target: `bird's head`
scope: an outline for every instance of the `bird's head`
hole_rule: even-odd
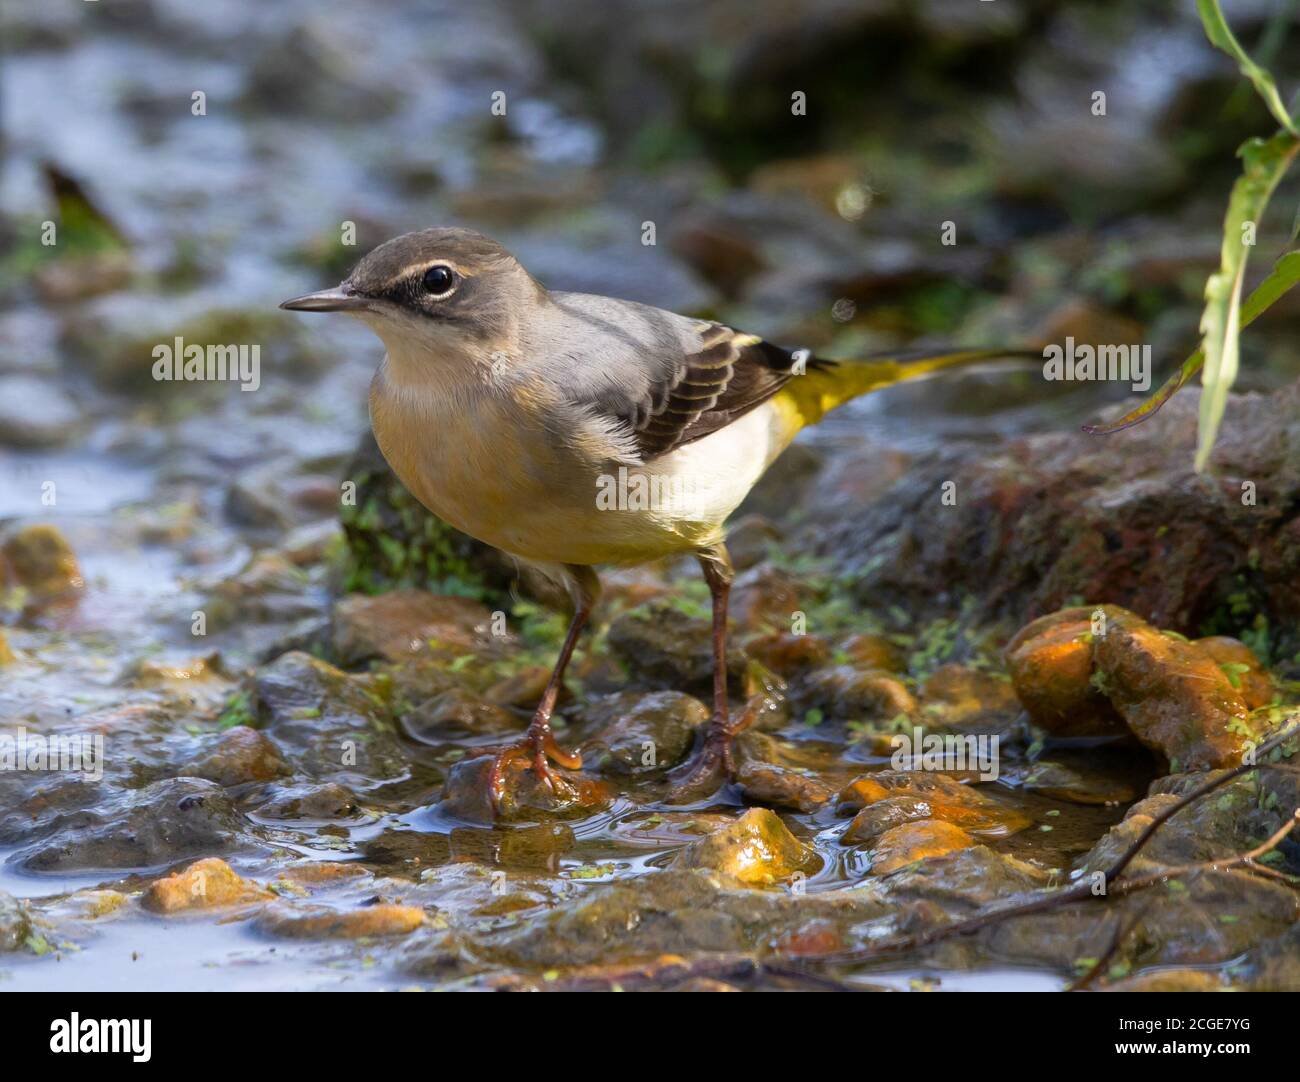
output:
[[[285,301],[279,307],[294,311],[347,313],[363,320],[381,337],[391,354],[470,354],[477,360],[514,345],[520,315],[546,295],[543,289],[504,247],[483,234],[460,228],[439,227],[405,234],[385,242],[366,255],[339,286]]]

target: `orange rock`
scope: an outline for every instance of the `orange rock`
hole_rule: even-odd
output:
[[[939,667],[926,679],[920,692],[927,716],[936,708],[944,725],[951,727],[978,726],[983,723],[1014,720],[1020,711],[1021,705],[1011,684],[990,674],[960,664],[950,663]]]
[[[764,885],[788,878],[797,872],[810,872],[818,866],[819,860],[811,849],[794,837],[781,819],[769,809],[753,808],[721,829],[689,845],[678,853],[672,866],[682,868],[703,868],[721,872],[747,884]]]
[[[730,615],[733,626],[747,630],[755,630],[766,627],[777,628],[790,628],[793,614],[801,608],[797,584],[788,574],[768,564],[763,564],[740,575],[734,583],[730,604]]]
[[[298,883],[311,885],[365,877],[372,874],[360,864],[328,861],[305,861],[289,866],[280,873],[282,878]]]
[[[254,882],[241,878],[223,859],[207,858],[198,861],[181,871],[155,881],[146,889],[142,902],[145,908],[155,912],[168,913],[252,904],[275,898],[273,894]]]
[[[1253,733],[1244,697],[1209,651],[1166,634],[1128,613],[1110,618],[1105,635],[1095,640],[1094,650],[1108,696],[1141,743],[1165,756],[1179,770],[1213,769],[1238,765]]]
[[[748,800],[761,804],[791,808],[804,812],[812,812],[829,801],[833,795],[833,790],[819,779],[782,766],[747,760],[739,766],[735,779]]]
[[[787,676],[823,665],[830,658],[830,648],[825,640],[813,635],[801,635],[780,632],[751,637],[744,645],[746,653],[772,671],[782,676]]]
[[[892,828],[881,836],[873,851],[871,873],[884,876],[918,861],[973,847],[977,844],[964,830],[952,824],[938,820],[921,820]]]
[[[1124,724],[1092,681],[1094,665],[1093,654],[1092,617],[1099,607],[1103,613],[1125,612],[1109,606],[1064,609],[1034,621],[1022,628],[1006,647],[1005,656],[1016,695],[1036,724],[1052,733],[1075,736],[1107,735],[1124,732]]]
[[[1228,636],[1214,636],[1196,640],[1192,645],[1208,655],[1225,670],[1230,682],[1238,689],[1247,708],[1252,710],[1270,704],[1276,698],[1276,690],[1270,675],[1250,648],[1239,640]]]
[[[993,837],[1007,836],[1022,830],[1030,824],[1029,816],[993,800],[945,775],[932,773],[887,771],[855,779],[838,795],[839,810],[859,808],[854,819],[841,838],[843,844],[869,843],[901,824],[925,820],[940,820],[960,827],[970,833]]]
[[[52,525],[38,524],[21,528],[9,535],[0,547],[0,584],[19,584],[39,599],[51,598],[81,590],[84,582],[73,550],[60,531]]]
[[[257,924],[260,929],[270,934],[291,938],[353,938],[407,935],[425,922],[424,911],[418,907],[393,904],[381,904],[350,910],[335,910],[319,905],[295,905],[281,902],[268,907],[258,918]]]
[[[858,667],[868,669],[877,669],[893,673],[900,673],[906,671],[906,658],[902,650],[895,644],[882,636],[868,633],[855,633],[839,643],[839,651],[846,655],[852,664]]]
[[[876,718],[891,719],[901,716],[911,716],[917,711],[917,703],[909,690],[895,675],[879,670],[862,670],[849,665],[842,665],[812,674],[807,685],[810,703],[820,707],[833,716],[846,719]]]
[[[836,797],[837,810],[841,812],[856,811],[873,803],[898,795],[909,795],[937,802],[962,803],[972,794],[972,790],[950,775],[941,773],[903,770],[883,770],[859,776],[843,788]]]

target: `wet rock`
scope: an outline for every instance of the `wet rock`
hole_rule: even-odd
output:
[[[377,783],[406,776],[408,768],[382,688],[364,676],[352,676],[306,653],[290,652],[256,673],[252,685],[255,713],[264,730],[296,766],[314,778],[336,780],[361,793]]]
[[[1254,991],[1300,991],[1300,924],[1296,924],[1275,938],[1252,946],[1245,956],[1241,970],[1245,973],[1249,988]]]
[[[372,874],[359,864],[328,861],[305,860],[288,866],[280,874],[279,879],[310,886],[318,886],[365,879]]]
[[[181,772],[188,776],[207,779],[225,787],[260,781],[266,781],[291,773],[291,769],[272,740],[262,733],[245,726],[235,726],[222,734],[208,747],[183,767]]]
[[[612,795],[601,782],[566,771],[559,772],[564,782],[554,791],[533,772],[529,758],[513,758],[505,765],[504,790],[499,809],[494,809],[487,781],[492,762],[491,756],[458,762],[450,771],[442,793],[442,806],[447,813],[461,819],[481,823],[525,821],[554,818],[583,818],[608,806]]]
[[[26,375],[0,376],[0,445],[27,448],[55,447],[65,443],[74,436],[81,414],[73,401],[54,384]]]
[[[525,724],[518,714],[464,689],[454,688],[439,694],[402,714],[401,723],[404,732],[413,739],[423,743],[434,744],[444,742],[451,736],[462,733],[478,734],[502,734],[517,731]]]
[[[184,911],[246,905],[271,900],[275,896],[256,883],[242,878],[225,861],[218,858],[208,858],[196,862],[183,870],[155,881],[146,888],[141,905],[154,912],[169,914]]]
[[[880,670],[862,670],[847,664],[811,674],[800,690],[797,700],[804,708],[819,708],[829,717],[846,721],[867,719],[884,720],[913,716],[918,709],[916,700],[904,684],[894,675]]]
[[[424,652],[478,653],[490,645],[491,614],[483,605],[462,597],[444,597],[418,590],[401,590],[374,596],[352,594],[336,603],[333,615],[333,646],[336,657],[343,665],[353,665],[373,657],[381,657],[391,661],[402,661]]]
[[[1129,803],[1136,795],[1136,790],[1129,782],[1097,770],[1085,770],[1049,760],[1038,760],[1031,765],[1019,780],[1021,787],[1026,791],[1050,798],[1080,805],[1116,805]]]
[[[15,655],[9,644],[7,636],[2,627],[0,629],[0,667],[10,664],[15,660]]]
[[[1216,791],[1182,809],[1159,828],[1130,867],[1147,871],[1161,865],[1178,865],[1222,859],[1247,851],[1277,829],[1291,809],[1261,797],[1260,782],[1248,775],[1229,782]],[[1150,824],[1153,817],[1174,804],[1179,796],[1213,777],[1213,773],[1194,773],[1162,778],[1152,785],[1152,794],[1129,808],[1124,819],[1100,838],[1080,865],[1087,872],[1104,869],[1130,847]]]
[[[233,524],[252,530],[258,530],[273,534],[284,532],[292,525],[294,519],[279,481],[283,472],[282,467],[276,467],[236,478],[227,490],[223,508],[226,515]]]
[[[707,619],[690,617],[668,601],[656,601],[621,614],[610,624],[607,641],[611,650],[628,668],[634,678],[647,685],[708,696],[712,686],[712,662],[711,625]],[[734,694],[743,695],[745,690],[746,659],[743,651],[729,638],[727,656],[728,685]]]
[[[193,857],[254,847],[259,844],[245,833],[245,822],[219,785],[195,778],[173,778],[133,791],[119,792],[90,809],[54,817],[46,838],[20,851],[13,858],[23,869],[33,872],[57,872],[154,867]]]
[[[903,867],[881,882],[878,888],[881,897],[892,903],[891,911],[897,916],[899,903],[921,902],[955,916],[968,915],[971,911],[1007,901],[1015,896],[1048,885],[1048,876],[1042,869],[997,852],[983,845],[975,845]],[[928,912],[908,914],[926,919]]]
[[[1129,929],[1112,963],[1133,969],[1155,966],[1214,966],[1237,958],[1253,945],[1284,934],[1296,921],[1297,905],[1294,892],[1283,885],[1255,877],[1224,872],[1204,872],[1111,900],[1081,902],[1044,913],[1012,919],[978,934],[980,939],[995,956],[1007,961],[1053,966],[1077,972],[1085,959],[1093,958],[1110,940],[1118,924]]]
[[[540,700],[549,682],[552,670],[546,666],[527,666],[491,685],[484,693],[484,697],[490,702],[503,706],[510,706],[533,709]],[[562,684],[559,701],[562,706],[568,697],[567,690]]]
[[[729,602],[729,617],[734,627],[747,630],[756,630],[764,628],[789,629],[795,613],[801,609],[798,584],[789,574],[769,564],[763,564],[740,574],[734,582]]]
[[[78,920],[89,921],[99,920],[122,912],[130,900],[128,895],[119,891],[110,889],[91,889],[76,892],[59,903],[57,911],[59,915],[66,915]]]
[[[809,873],[821,863],[816,854],[792,835],[779,816],[769,810],[756,808],[748,811],[725,827],[689,845],[674,858],[673,867],[686,869],[699,868],[717,871],[749,885],[769,885],[800,872]]]
[[[824,912],[822,908],[861,919],[882,914],[884,906],[862,897],[820,901],[813,895],[797,898],[783,891],[726,889],[718,875],[701,870],[668,870],[587,890],[541,917],[483,943],[500,962],[535,968],[569,967],[602,963],[613,959],[744,951]],[[421,958],[415,954],[409,964],[419,966]]]
[[[878,839],[872,851],[871,872],[876,875],[887,875],[916,862],[944,855],[975,846],[975,840],[961,828],[942,820],[930,819],[906,823],[886,830]]]
[[[81,590],[84,583],[74,552],[60,531],[55,526],[42,524],[22,527],[8,534],[0,547],[0,585],[18,586],[31,593],[39,601],[62,597]]]
[[[961,804],[968,800],[973,791],[957,779],[946,774],[912,770],[882,770],[861,775],[847,784],[836,796],[836,808],[841,813],[851,813],[877,802],[899,795],[909,795],[935,803]]]
[[[320,603],[313,590],[313,583],[307,574],[281,554],[269,550],[254,554],[240,571],[212,585],[203,609],[207,612],[209,630],[218,630],[245,624],[269,624],[295,621],[317,617]]]
[[[32,933],[31,919],[26,902],[0,890],[0,952],[12,952],[22,948]]]
[[[782,632],[778,632],[749,638],[745,641],[744,648],[747,654],[778,675],[789,677],[824,665],[830,660],[831,650],[826,640],[814,635],[798,635]]]
[[[625,692],[607,696],[587,706],[583,719],[603,724],[584,750],[584,759],[589,767],[607,773],[627,775],[653,772],[674,765],[682,760],[691,748],[697,730],[708,722],[709,710],[699,700],[676,690],[647,693]]]
[[[1191,645],[1208,656],[1223,669],[1233,687],[1238,690],[1246,708],[1252,710],[1270,704],[1278,697],[1271,676],[1251,649],[1239,640],[1226,636],[1215,636],[1196,640]]]
[[[1006,655],[1017,693],[1035,722],[1055,733],[1073,736],[1099,735],[1112,730],[1117,716],[1137,739],[1172,762],[1174,769],[1201,769],[1236,764],[1253,732],[1247,702],[1271,701],[1275,692],[1252,652],[1238,641],[1220,637],[1194,642],[1160,630],[1120,606],[1067,609],[1032,622],[1012,640]]]
[[[306,784],[288,787],[274,787],[270,798],[256,805],[256,815],[262,818],[281,820],[342,820],[355,818],[361,811],[358,797],[349,788],[334,782],[318,784]]]
[[[1107,981],[1101,990],[1115,992],[1222,992],[1228,990],[1223,974],[1204,970],[1183,969],[1139,974],[1118,980]]]
[[[1108,735],[1124,732],[1124,723],[1092,679],[1094,670],[1092,620],[1093,612],[1101,612],[1107,619],[1119,609],[1103,606],[1096,609],[1081,607],[1066,609],[1040,618],[1023,627],[1006,647],[1005,657],[1016,695],[1036,724],[1050,732],[1073,736]]]
[[[305,567],[323,563],[343,544],[342,531],[337,521],[329,519],[318,522],[310,523],[294,528],[278,545],[280,552],[296,566]]]
[[[864,670],[877,670],[897,674],[907,672],[907,659],[902,649],[896,644],[883,636],[870,633],[854,633],[837,644],[837,652],[843,654],[853,667]]]
[[[834,795],[834,790],[818,778],[791,768],[747,759],[737,769],[735,780],[748,800],[761,804],[777,806],[810,813],[827,804]]]
[[[296,905],[282,902],[270,905],[256,918],[255,927],[270,935],[293,939],[391,937],[408,935],[425,922],[425,915],[422,909],[412,906],[383,903],[351,910],[337,910],[321,905]]]
[[[939,820],[959,826],[970,834],[991,837],[1007,836],[1028,827],[1030,821],[1027,816],[982,798],[979,803],[958,805],[933,802],[908,794],[900,794],[868,806],[858,812],[840,839],[843,844],[870,844],[895,827],[924,820]]]
[[[1127,616],[1110,618],[1105,633],[1093,642],[1097,664],[1104,676],[1104,691],[1139,741],[1169,760],[1174,769],[1203,769],[1237,765],[1254,734],[1247,706],[1221,666],[1210,656],[1185,641],[1167,635],[1142,621]]]
[[[214,680],[221,680],[225,675],[222,669],[220,653],[214,652],[206,656],[198,656],[182,661],[162,661],[151,658],[144,658],[132,665],[124,675],[124,681],[135,687],[150,688],[187,689],[198,683]]]
[[[889,771],[856,779],[837,796],[839,810],[859,809],[841,839],[844,844],[870,843],[897,825],[924,820],[938,820],[958,826],[969,833],[990,837],[1007,836],[1028,827],[1028,816],[942,774]]]
[[[976,733],[1004,732],[1020,713],[1021,705],[1010,683],[985,672],[957,664],[946,664],[935,670],[924,682],[920,696],[927,719],[946,728]]]
[[[1300,382],[1268,395],[1232,395],[1208,475],[1193,472],[1199,389],[1185,388],[1148,422],[1098,439],[1067,430],[1014,439],[997,449],[918,465],[882,498],[863,505],[812,507],[803,537],[814,552],[833,555],[838,572],[853,575],[852,596],[863,605],[900,604],[916,617],[954,612],[969,597],[974,620],[1014,619],[1055,611],[1077,596],[1122,605],[1160,627],[1195,635],[1206,625],[1235,636],[1262,620],[1279,633],[1282,656],[1293,650],[1300,621],[1300,510],[1280,498],[1243,502],[1245,480],[1260,494],[1290,493],[1300,488],[1300,463],[1294,419],[1300,409]],[[964,512],[956,516],[931,497],[944,481],[954,481]],[[848,461],[844,468],[869,473],[873,463]]]

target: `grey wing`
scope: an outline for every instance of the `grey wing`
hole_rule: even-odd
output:
[[[541,353],[554,361],[548,379],[563,390],[568,401],[591,414],[634,449],[635,456],[645,461],[718,430],[775,394],[795,372],[795,354],[714,322],[689,319],[652,307],[590,295],[556,293],[551,296],[560,314]]]

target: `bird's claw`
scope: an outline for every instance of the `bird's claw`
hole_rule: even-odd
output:
[[[501,749],[494,757],[488,776],[488,784],[493,810],[500,813],[505,794],[506,766],[514,759],[531,758],[534,772],[540,781],[553,793],[561,793],[573,787],[549,765],[551,761],[567,769],[576,770],[582,767],[581,753],[566,751],[558,746],[550,729],[531,726],[522,740]]]
[[[757,716],[757,705],[751,702],[740,715],[734,718],[716,715],[711,719],[702,747],[691,761],[669,775],[673,785],[665,800],[666,804],[692,803],[712,794],[735,775],[735,764],[732,743],[734,737],[752,725]]]

